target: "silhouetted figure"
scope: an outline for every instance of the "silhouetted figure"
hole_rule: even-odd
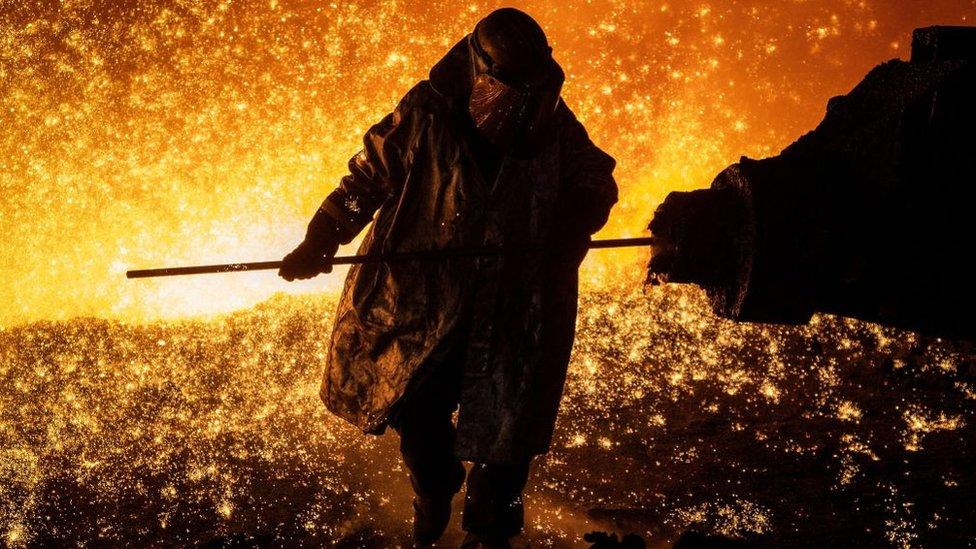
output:
[[[932,27],[915,30],[911,61],[891,60],[875,68],[849,94],[831,99],[822,124],[774,157],[758,160],[744,158],[718,175],[709,189],[671,193],[656,212],[650,226],[656,240],[649,269],[652,281],[694,283],[705,288],[716,313],[737,321],[804,324],[817,312],[849,316],[941,337],[976,339],[976,264],[971,260],[976,254],[976,184],[976,28]]]
[[[573,340],[577,302],[577,273],[591,235],[603,226],[617,197],[612,158],[595,146],[560,96],[564,76],[538,23],[516,9],[501,9],[488,15],[431,70],[430,78],[411,89],[393,112],[366,133],[364,149],[349,161],[350,173],[324,202],[310,223],[305,241],[286,257],[280,273],[285,279],[308,278],[329,270],[327,259],[372,221],[359,253],[395,252],[459,247],[548,245],[549,253],[472,259],[363,265],[351,268],[338,309],[321,395],[330,410],[370,433],[381,433],[389,424],[400,433],[402,454],[416,494],[414,535],[420,545],[438,540],[449,522],[451,499],[466,480],[462,460],[472,462],[463,519],[466,547],[504,547],[523,527],[522,493],[533,456],[548,452]],[[456,427],[451,416],[459,408]]]

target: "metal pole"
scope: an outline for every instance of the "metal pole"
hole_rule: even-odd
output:
[[[345,256],[334,257],[330,262],[331,265],[346,265],[385,262],[424,261],[470,257],[486,257],[535,253],[546,251],[544,247],[535,246],[522,248],[486,247],[448,249]],[[265,261],[262,262],[236,263],[135,270],[126,271],[126,277],[130,279],[214,273],[242,272],[279,269],[282,261]],[[652,237],[596,240],[590,242],[588,249],[601,249],[650,246]]]

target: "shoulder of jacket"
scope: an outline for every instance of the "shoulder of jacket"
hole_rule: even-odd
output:
[[[428,80],[423,80],[417,84],[406,93],[400,101],[398,107],[399,110],[407,110],[419,113],[431,113],[442,112],[450,108],[450,103],[449,99],[437,92],[433,87]]]
[[[575,114],[561,97],[555,111],[555,124],[557,133],[564,142],[572,142],[588,135],[582,123],[578,120]]]
[[[556,120],[559,125],[564,128],[577,125],[581,125],[575,114],[562,98],[560,98],[556,108]]]

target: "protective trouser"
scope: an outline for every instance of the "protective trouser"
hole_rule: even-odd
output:
[[[429,368],[427,376],[418,386],[411,388],[399,403],[390,419],[390,425],[400,434],[400,448],[404,463],[410,474],[411,483],[418,498],[431,499],[448,499],[459,491],[465,479],[465,469],[454,453],[455,429],[452,416],[458,406],[463,358],[463,345],[451,345],[456,349],[438,353],[423,368]],[[462,525],[465,531],[487,539],[506,539],[516,535],[522,530],[524,522],[522,492],[528,479],[530,463],[520,464],[494,464],[474,463],[467,477],[467,490],[464,507]]]

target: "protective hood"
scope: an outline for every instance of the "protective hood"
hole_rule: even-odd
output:
[[[532,84],[517,84],[499,74],[491,59],[479,46],[474,34],[469,34],[456,44],[430,71],[430,81],[435,90],[466,105],[467,112],[478,131],[500,151],[535,148],[543,141],[558,106],[561,88],[565,78],[563,71],[550,56],[538,70],[539,78]]]

